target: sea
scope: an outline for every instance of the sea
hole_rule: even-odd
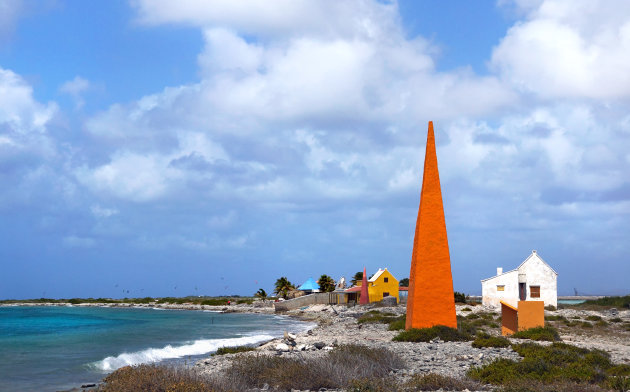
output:
[[[39,307],[8,306],[0,308],[0,391],[51,391],[68,390],[85,384],[98,382],[109,373],[123,366],[147,363],[168,362],[190,367],[198,360],[224,346],[254,345],[283,335],[284,330],[296,333],[312,328],[315,324],[298,321],[283,316],[264,314],[230,313],[184,310],[169,310],[146,308],[67,307]]]

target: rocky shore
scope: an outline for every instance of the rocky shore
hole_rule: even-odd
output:
[[[254,351],[243,353],[212,356],[197,362],[195,366],[201,373],[210,374],[224,370],[235,355],[268,355],[299,358],[323,355],[336,346],[346,344],[359,344],[376,348],[386,348],[398,354],[404,361],[406,365],[403,369],[394,369],[392,373],[403,382],[414,374],[436,373],[453,377],[463,377],[470,368],[492,361],[496,358],[519,359],[519,355],[510,348],[473,348],[470,342],[444,342],[437,339],[427,343],[396,342],[391,339],[400,331],[389,331],[387,324],[357,323],[358,318],[373,307],[365,306],[350,307],[323,305],[313,305],[301,310],[286,312],[291,316],[306,320],[316,321],[318,326],[306,332],[295,335],[285,334],[284,338],[275,339],[260,346]],[[585,335],[577,327],[575,333],[568,333],[561,329],[561,338],[568,343],[587,348],[597,348],[611,353],[611,358],[614,362],[630,364],[630,331],[619,334],[594,334],[590,331]],[[547,311],[546,314],[567,317],[583,317],[595,316],[604,319],[620,318],[625,322],[630,322],[630,311],[602,312],[566,309],[555,311]],[[478,306],[457,305],[457,315],[468,316],[475,313],[494,313],[496,318],[500,314],[493,309]],[[404,306],[373,308],[380,311],[403,315],[406,310]],[[519,339],[509,339],[513,342],[523,341]]]

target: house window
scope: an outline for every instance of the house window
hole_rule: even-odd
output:
[[[383,292],[383,297],[385,297],[389,296],[389,293],[387,292]]]
[[[530,286],[530,297],[533,298],[540,298],[540,286]]]
[[[504,291],[505,287],[505,285],[497,285],[497,291]]]
[[[384,283],[388,283],[388,277],[384,277]]]

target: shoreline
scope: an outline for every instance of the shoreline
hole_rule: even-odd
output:
[[[473,348],[470,342],[448,342],[434,341],[426,343],[393,342],[392,338],[400,331],[388,331],[386,324],[358,324],[358,318],[369,311],[389,312],[399,316],[406,313],[406,306],[384,307],[373,304],[348,307],[341,305],[311,305],[305,308],[276,313],[272,302],[258,303],[252,304],[235,304],[227,306],[176,304],[87,303],[83,304],[57,303],[30,303],[0,304],[0,306],[58,306],[153,309],[209,311],[224,313],[243,313],[266,314],[284,316],[300,321],[315,323],[316,325],[303,332],[259,343],[252,352],[221,355],[202,354],[192,367],[201,374],[210,375],[225,370],[235,356],[248,355],[265,355],[295,358],[306,358],[323,355],[337,346],[347,344],[357,344],[375,348],[385,348],[399,354],[407,364],[406,368],[395,372],[394,376],[401,380],[406,380],[416,374],[436,373],[452,377],[463,377],[469,368],[485,364],[497,358],[521,359],[511,348]],[[569,320],[578,319],[580,323],[591,323],[588,329],[579,326],[571,328],[564,327],[559,321],[545,322],[558,328],[563,342],[580,347],[600,349],[610,353],[612,361],[617,364],[630,364],[630,328],[623,330],[618,327],[624,325],[630,326],[630,309],[620,309],[592,310],[566,308],[552,311],[546,310],[544,315]],[[456,306],[457,315],[472,319],[471,315],[493,314],[495,323],[500,314],[496,309],[473,304]],[[584,321],[598,317],[609,325],[600,327],[595,322]],[[69,390],[73,392],[93,390],[94,387],[84,388],[77,387]],[[513,344],[528,340],[509,338]],[[493,334],[500,334],[500,328],[493,328]],[[94,384],[100,385],[102,380]],[[618,319],[622,322],[612,322]]]

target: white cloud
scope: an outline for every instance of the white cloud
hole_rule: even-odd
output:
[[[111,162],[91,170],[85,167],[79,168],[76,172],[78,180],[96,192],[106,192],[118,197],[136,201],[147,201],[164,195],[168,189],[167,179],[174,174],[174,170],[169,170],[167,161],[162,157],[155,155],[145,155],[123,152],[112,158]]]
[[[504,80],[521,90],[548,98],[620,98],[630,96],[630,75],[627,71],[630,67],[630,3],[623,0],[602,3],[585,0],[545,0],[536,7],[528,6],[527,20],[514,25],[493,52],[491,65],[500,72]]]
[[[79,109],[84,106],[85,102],[83,96],[83,94],[91,88],[91,85],[89,81],[79,76],[75,76],[75,78],[62,84],[59,89],[60,93],[68,94],[74,100],[76,108]]]
[[[34,100],[33,95],[32,87],[25,82],[21,77],[12,71],[0,68],[0,124],[4,124],[9,127],[14,135],[23,135],[34,132],[41,133],[45,131],[45,126],[50,120],[55,113],[57,108],[55,104],[42,105]]]
[[[138,13],[140,22],[148,24],[181,23],[204,27],[214,26],[226,28],[262,37],[285,36],[298,33],[331,37],[339,36],[354,37],[371,37],[383,35],[391,29],[399,28],[396,2],[381,3],[367,0],[351,2],[342,2],[331,0],[312,1],[304,0],[279,0],[271,3],[263,0],[248,0],[237,2],[226,0],[215,0],[211,2],[200,0],[183,0],[176,3],[166,0],[131,0]]]

